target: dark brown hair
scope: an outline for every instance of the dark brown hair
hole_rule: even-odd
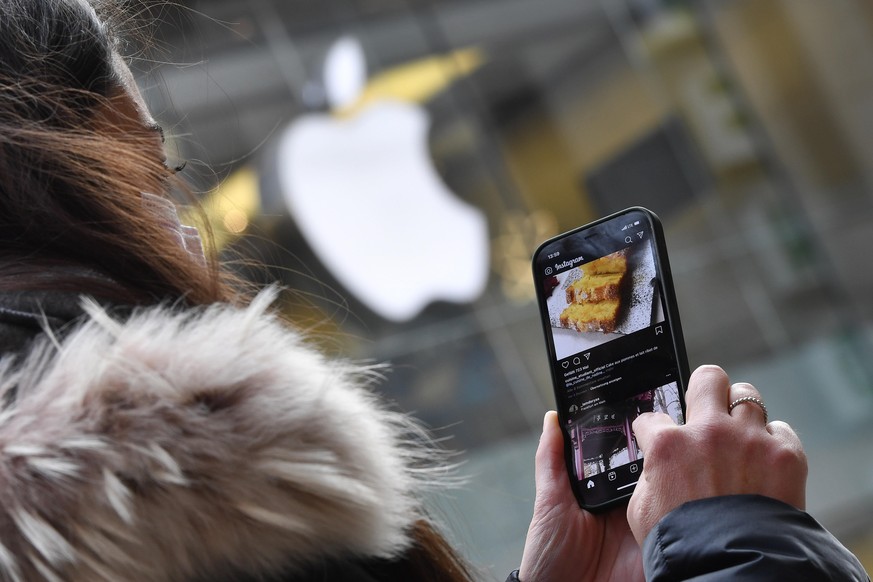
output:
[[[100,111],[112,110],[119,95],[124,95],[123,82],[113,61],[119,50],[111,3],[94,2],[101,15],[85,0],[0,0],[0,217],[0,288],[22,288],[49,284],[40,274],[47,264],[59,263],[97,270],[104,278],[83,277],[74,270],[55,271],[50,283],[54,289],[67,286],[118,301],[138,304],[181,299],[193,305],[228,299],[235,296],[213,258],[205,267],[195,263],[142,202],[141,192],[167,197],[174,177],[147,142],[156,138],[144,127],[142,132],[114,131],[101,124]]]
[[[420,582],[457,582],[472,581],[473,577],[470,567],[466,562],[429,520],[420,520],[413,527],[411,533],[413,545],[409,552],[406,560],[386,567],[385,573],[389,576],[378,578],[382,580],[392,580],[401,581],[414,580]]]

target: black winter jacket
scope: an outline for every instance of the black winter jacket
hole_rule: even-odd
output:
[[[726,496],[687,503],[664,517],[648,535],[643,546],[646,579],[651,582],[675,582],[684,581],[707,582],[736,581],[751,582],[793,581],[838,582],[869,581],[869,577],[855,556],[808,514],[781,502],[761,496]]]

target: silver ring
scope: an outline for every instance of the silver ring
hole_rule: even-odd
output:
[[[763,401],[759,398],[752,396],[745,396],[737,399],[731,402],[728,408],[728,413],[732,412],[734,408],[741,404],[746,403],[753,403],[759,406],[763,413],[765,426],[768,421],[768,413],[767,408]]]

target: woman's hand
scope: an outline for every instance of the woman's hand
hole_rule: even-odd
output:
[[[807,463],[800,440],[785,422],[766,422],[766,412],[754,400],[762,398],[753,385],[744,383],[731,385],[726,372],[715,366],[703,366],[692,374],[686,396],[686,425],[677,426],[666,414],[646,413],[637,418],[633,425],[638,444],[645,456],[643,471],[627,509],[627,519],[638,543],[642,544],[649,532],[662,517],[685,502],[716,496],[743,494],[757,494],[777,499],[801,509],[805,506]],[[729,410],[730,404],[745,396],[750,398]]]
[[[533,516],[527,536],[519,574],[520,582],[608,582],[631,582],[644,580],[640,550],[628,526],[624,507],[619,507],[602,514],[593,514],[581,509],[572,492],[564,460],[562,435],[555,412],[551,411],[545,415],[543,431],[536,455],[536,497]]]

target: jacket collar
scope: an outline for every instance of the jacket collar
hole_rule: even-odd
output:
[[[275,293],[268,290],[244,310],[218,305],[193,311],[158,307],[139,310],[122,322],[92,302],[83,304],[85,319],[58,340],[49,335],[34,346],[19,366],[0,370],[0,387],[19,390],[16,402],[0,414],[1,471],[0,544],[0,578],[12,580],[131,581],[184,580],[229,570],[263,574],[274,570],[301,567],[314,560],[347,556],[391,557],[408,546],[407,527],[420,516],[416,493],[428,476],[416,467],[433,454],[415,435],[422,432],[405,417],[383,407],[369,389],[379,370],[325,357],[267,311]]]

